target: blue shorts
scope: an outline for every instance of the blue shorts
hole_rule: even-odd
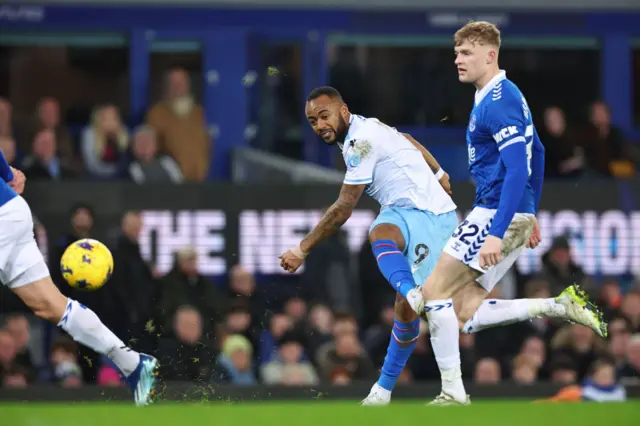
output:
[[[438,215],[424,210],[393,207],[384,207],[369,229],[370,233],[378,224],[392,224],[399,228],[404,238],[405,244],[404,254],[410,265],[416,285],[422,286],[433,270],[446,244],[458,225],[458,219],[455,211],[445,213]]]

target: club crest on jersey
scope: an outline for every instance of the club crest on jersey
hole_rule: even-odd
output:
[[[351,152],[347,155],[346,164],[348,169],[356,168],[362,161],[368,157],[371,151],[372,147],[371,142],[364,140],[354,140],[350,143],[350,147]]]
[[[358,166],[361,162],[361,157],[359,153],[351,152],[348,156],[346,161],[346,165],[348,169],[352,169],[358,167]]]
[[[474,131],[476,127],[476,117],[474,113],[471,118],[468,129],[469,129],[470,132],[474,132]]]

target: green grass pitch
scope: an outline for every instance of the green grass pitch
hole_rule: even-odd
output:
[[[121,403],[67,403],[51,404],[29,403],[0,403],[0,424],[8,426],[176,426],[184,424],[190,426],[210,425],[225,426],[399,426],[405,425],[436,426],[468,425],[473,426],[635,426],[640,425],[640,402],[605,404],[588,403],[574,404],[536,404],[529,402],[476,402],[468,407],[427,407],[421,402],[398,402],[386,407],[360,407],[357,402],[340,402],[319,401],[296,403],[253,402],[249,403],[162,403],[152,406],[140,408]]]

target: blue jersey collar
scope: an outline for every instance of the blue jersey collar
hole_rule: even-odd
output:
[[[495,76],[480,90],[476,91],[475,98],[475,105],[477,106],[490,91],[501,81],[506,79],[506,71],[500,69],[500,72]]]

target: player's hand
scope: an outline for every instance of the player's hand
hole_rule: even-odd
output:
[[[280,262],[280,266],[285,270],[291,273],[293,273],[297,271],[303,263],[307,255],[298,247],[287,250],[285,253],[284,253],[279,256]]]
[[[11,188],[15,190],[19,194],[23,194],[24,188],[26,182],[26,178],[24,174],[19,170],[11,167],[14,177],[12,181],[8,183]]]
[[[540,243],[541,241],[541,235],[539,227],[539,224],[536,217],[534,224],[534,225],[532,233],[527,242],[526,247],[532,249],[536,248]]]
[[[491,235],[489,235],[486,240],[481,249],[479,253],[480,258],[479,260],[479,264],[482,269],[488,269],[493,266],[497,265],[502,259],[502,239]]]
[[[441,178],[440,177],[439,182],[447,194],[452,195],[450,180],[449,174],[445,172]]]

